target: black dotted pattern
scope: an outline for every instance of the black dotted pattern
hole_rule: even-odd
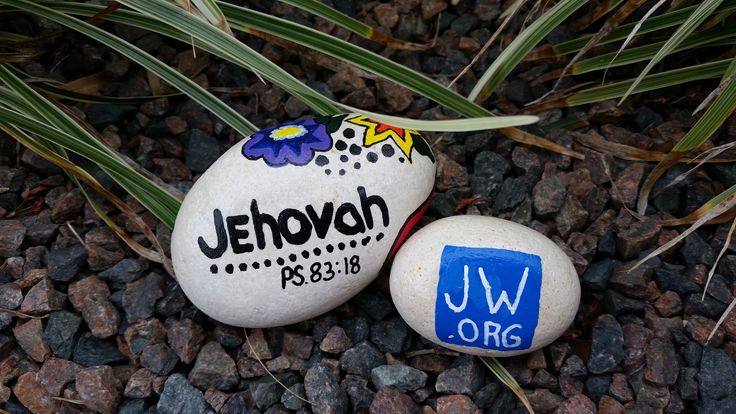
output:
[[[372,239],[371,236],[367,236],[360,240],[349,240],[348,245],[353,248],[357,247],[358,245],[367,246]],[[251,269],[258,270],[261,266],[268,268],[272,266],[273,262],[269,259],[265,259],[262,263],[255,261],[249,264]],[[319,256],[322,254],[322,249],[315,247],[312,251],[304,250],[299,253],[304,259],[308,259],[310,255]],[[235,264],[226,264],[224,269],[226,274],[231,274],[235,273]],[[238,263],[237,268],[241,273],[246,272],[249,268],[248,263]],[[286,265],[286,259],[282,257],[277,257],[274,262],[279,266]],[[210,272],[213,274],[219,274],[219,268],[215,263],[210,266]],[[336,250],[334,245],[328,244],[324,248],[329,254]],[[340,241],[337,245],[337,249],[341,251],[347,247],[346,243]],[[296,254],[292,253],[288,257],[289,262],[295,262],[298,258]],[[378,233],[375,238],[376,242],[381,240],[385,237],[383,233]]]
[[[341,135],[332,134],[335,139],[334,143],[334,147],[337,151],[341,152],[337,158],[329,158],[325,155],[318,155],[315,159],[315,164],[320,167],[324,168],[324,173],[329,176],[335,173],[339,176],[343,176],[347,174],[351,167],[355,170],[360,170],[363,165],[361,161],[372,163],[376,163],[381,156],[385,158],[393,158],[398,152],[391,143],[376,144],[375,150],[369,150],[362,146],[361,142],[351,142],[349,141],[357,137],[357,131],[352,128],[348,127],[337,133]],[[398,157],[398,161],[402,163],[405,161],[404,157]]]

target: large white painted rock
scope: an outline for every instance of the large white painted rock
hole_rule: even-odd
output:
[[[427,225],[407,240],[393,261],[390,277],[391,296],[400,314],[411,327],[424,337],[445,347],[470,354],[486,356],[510,356],[530,352],[551,343],[569,327],[577,311],[580,298],[580,287],[577,273],[568,257],[555,243],[539,233],[517,223],[490,217],[465,215],[445,218]]]
[[[416,131],[387,126],[360,115],[352,114],[303,120],[263,130],[230,148],[198,179],[186,197],[178,214],[172,236],[171,251],[177,280],[192,303],[212,318],[231,325],[246,327],[274,327],[299,322],[326,312],[349,299],[373,280],[424,211],[434,183],[435,161],[429,147]]]

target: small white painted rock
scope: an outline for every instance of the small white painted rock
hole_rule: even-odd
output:
[[[470,354],[486,356],[510,356],[530,352],[551,343],[569,327],[577,311],[580,298],[580,286],[576,271],[566,254],[553,242],[539,233],[517,223],[490,217],[465,215],[445,218],[427,225],[407,240],[393,261],[390,277],[391,296],[400,314],[411,327],[424,337],[445,347]]]
[[[273,327],[299,322],[321,314],[345,302],[372,281],[395,251],[424,211],[434,183],[435,160],[429,147],[416,131],[387,126],[360,115],[351,114],[302,120],[263,130],[235,145],[220,157],[196,182],[185,198],[177,217],[171,240],[172,259],[178,282],[191,302],[212,318],[231,325],[246,327]]]

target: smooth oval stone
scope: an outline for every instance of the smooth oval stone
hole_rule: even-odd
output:
[[[580,287],[576,271],[568,257],[554,242],[537,232],[514,222],[484,216],[455,216],[433,222],[420,230],[407,240],[393,261],[390,278],[391,295],[400,314],[411,327],[424,337],[445,347],[470,354],[486,356],[510,356],[530,352],[551,343],[569,327],[577,311],[580,298]]]
[[[173,263],[178,282],[192,303],[212,318],[231,325],[246,327],[273,327],[299,322],[329,311],[355,295],[375,278],[388,258],[392,256],[426,208],[435,177],[435,161],[429,146],[416,131],[389,126],[356,114],[302,120],[262,130],[230,148],[197,180],[187,195],[178,214],[172,236],[171,247]]]

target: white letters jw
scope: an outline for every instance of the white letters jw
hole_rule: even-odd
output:
[[[508,295],[506,290],[502,290],[500,295],[498,301],[494,303],[492,295],[492,287],[488,280],[482,267],[478,267],[478,271],[481,282],[485,290],[486,301],[489,309],[489,313],[493,315],[497,313],[501,305],[505,303],[510,313],[513,315],[515,314],[528,277],[529,268],[525,267],[520,284],[517,289],[515,299],[513,305],[509,301]],[[444,294],[445,300],[447,304],[454,312],[459,313],[463,311],[467,305],[469,285],[469,278],[468,274],[469,270],[468,265],[464,265],[464,274],[463,278],[464,288],[463,300],[460,306],[454,305],[451,301],[449,293]]]
[[[445,246],[441,262],[435,313],[437,336],[445,341],[462,345],[503,350],[515,350],[529,348],[538,321],[539,301],[541,286],[541,262],[538,256],[509,250]]]

